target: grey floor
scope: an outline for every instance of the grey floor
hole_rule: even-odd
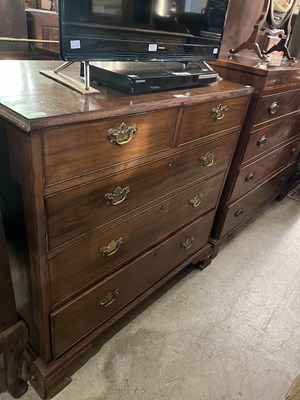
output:
[[[252,220],[225,245],[209,267],[205,271],[186,270],[103,336],[84,357],[78,361],[71,372],[73,380],[54,400],[254,400],[282,400],[293,380],[300,372],[300,204],[289,198],[279,202],[275,202]],[[30,387],[23,400],[37,400],[38,396]],[[1,393],[0,400],[10,400],[9,394]]]

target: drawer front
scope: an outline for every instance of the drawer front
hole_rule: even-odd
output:
[[[287,188],[287,184],[295,166],[295,163],[293,163],[285,168],[273,178],[256,188],[238,201],[230,205],[227,209],[227,213],[224,225],[222,230],[221,237],[225,235],[242,223],[257,209],[266,201],[276,197],[280,194],[286,192]]]
[[[146,155],[171,148],[178,111],[177,107],[172,109],[103,120],[98,122],[72,125],[66,127],[44,130],[45,183],[49,185],[91,172],[99,169],[142,157]]]
[[[53,348],[55,358],[103,323],[142,293],[207,244],[209,234],[214,216],[214,212],[207,214],[172,237],[123,269],[67,304],[53,312],[50,317],[51,321]]]
[[[243,163],[244,163],[251,159],[259,156],[269,151],[274,147],[296,135],[300,134],[300,118],[297,114],[297,116],[280,122],[279,123],[270,125],[265,128],[253,132],[250,136],[248,144],[243,159]]]
[[[131,170],[73,189],[46,198],[46,207],[48,218],[48,245],[50,249],[103,225],[139,208],[184,186],[226,167],[229,163],[236,138],[234,134],[187,151],[178,153],[171,158],[165,158]],[[106,200],[109,196],[117,205],[110,205],[111,201]],[[122,189],[123,194],[119,196],[120,191],[118,187]]]
[[[256,162],[242,168],[239,172],[231,197],[231,202],[233,201],[243,194],[249,191],[262,181],[275,172],[289,163],[293,162],[297,157],[299,153],[300,149],[300,140],[291,143],[279,149],[262,158]]]
[[[49,264],[51,300],[52,306],[84,289],[94,283],[109,272],[111,272],[127,261],[159,241],[177,229],[203,214],[215,208],[224,177],[224,173],[220,173],[212,178],[198,184],[187,190],[160,203],[155,206],[112,228],[50,259]],[[107,245],[113,241],[111,247]]]
[[[292,91],[263,96],[259,105],[258,110],[255,121],[255,125],[272,120],[290,113],[300,110],[300,89]]]
[[[184,109],[180,130],[178,142],[179,145],[204,138],[216,134],[221,131],[229,129],[239,128],[243,120],[244,115],[250,97],[246,96],[247,97],[240,97],[227,99],[217,102],[211,102],[199,105],[187,106]]]

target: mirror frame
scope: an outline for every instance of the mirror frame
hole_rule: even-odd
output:
[[[273,29],[277,29],[282,28],[292,15],[294,9],[298,2],[298,0],[291,0],[291,6],[289,10],[289,11],[286,12],[284,17],[279,21],[278,22],[275,18],[274,11],[274,4],[276,0],[270,0],[270,3],[268,15],[268,22]]]

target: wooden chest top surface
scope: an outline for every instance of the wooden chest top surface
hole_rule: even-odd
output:
[[[61,62],[53,61],[25,61],[14,60],[0,62],[0,116],[26,132],[54,125],[53,118],[56,126],[72,123],[95,120],[99,118],[148,111],[186,104],[200,103],[214,99],[219,99],[251,94],[252,88],[247,86],[225,81],[221,81],[202,87],[168,91],[150,94],[136,95],[129,95],[99,86],[100,92],[95,94],[82,95],[40,74],[39,70],[53,70],[62,64]],[[64,73],[75,78],[79,76],[79,62],[66,69]]]

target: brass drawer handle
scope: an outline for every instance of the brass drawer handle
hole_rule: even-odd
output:
[[[267,138],[266,135],[263,135],[257,142],[257,146],[259,147],[263,147],[266,143],[267,142]]]
[[[137,130],[136,125],[128,126],[123,122],[122,122],[120,126],[118,128],[114,129],[110,129],[109,128],[107,137],[110,142],[118,145],[122,146],[128,143],[132,140],[133,136]]]
[[[228,111],[228,107],[225,105],[220,104],[218,107],[212,109],[211,111],[211,115],[212,119],[216,121],[221,120],[224,118],[225,114]]]
[[[255,173],[254,175],[254,172],[250,172],[245,178],[246,183],[247,182],[251,181],[254,177]]]
[[[209,167],[213,165],[214,163],[215,158],[215,154],[212,152],[207,152],[205,156],[201,156],[199,160],[203,167]]]
[[[188,237],[185,241],[180,244],[181,247],[186,250],[190,249],[194,240],[194,237],[192,236],[190,237]]]
[[[188,202],[188,204],[192,206],[194,208],[196,208],[201,205],[203,197],[205,196],[201,193],[202,194],[196,195],[191,199]]]
[[[104,256],[108,257],[114,255],[120,248],[124,241],[123,238],[119,238],[118,240],[112,240],[107,246],[103,247],[100,248],[99,251],[102,256]]]
[[[277,102],[273,102],[270,106],[269,109],[269,113],[272,115],[276,114],[279,109],[280,108],[278,103]]]
[[[234,214],[235,217],[238,217],[243,214],[244,210],[242,207],[241,209],[237,210]]]
[[[116,298],[119,294],[119,289],[116,289],[111,292],[108,293],[105,298],[104,298],[99,301],[98,300],[98,305],[102,307],[107,307],[111,305],[115,300]]]
[[[125,200],[127,196],[130,191],[130,186],[125,186],[127,187],[122,188],[118,186],[114,191],[113,193],[109,193],[105,194],[105,199],[106,199],[108,204],[115,206],[120,204]]]

